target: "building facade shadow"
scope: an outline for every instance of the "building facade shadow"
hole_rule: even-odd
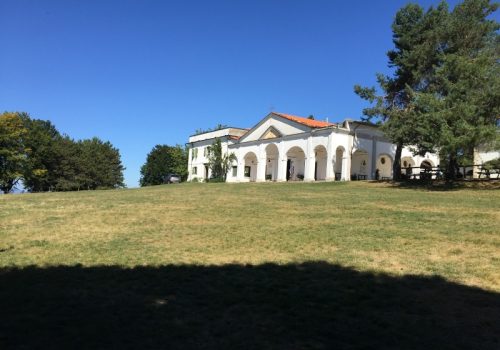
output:
[[[412,276],[395,277],[358,271],[321,261],[287,265],[265,264],[256,266],[236,265],[213,266],[177,265],[128,269],[114,266],[85,267],[77,266],[6,268],[0,270],[0,349],[318,349],[500,349],[500,294],[448,282],[443,279]]]

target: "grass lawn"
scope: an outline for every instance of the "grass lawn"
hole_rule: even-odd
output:
[[[265,349],[393,348],[463,348],[500,349],[500,190],[460,189],[447,191],[396,187],[384,183],[351,182],[345,183],[184,184],[127,190],[0,196],[0,348],[150,348],[201,349],[240,348]]]

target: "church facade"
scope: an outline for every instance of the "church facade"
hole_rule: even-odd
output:
[[[211,175],[208,163],[210,148],[216,138],[221,139],[223,152],[234,154],[236,158],[229,170],[226,178],[226,182],[302,181],[340,181],[380,179],[392,179],[392,169],[396,146],[390,142],[376,126],[364,122],[348,120],[341,123],[331,123],[283,113],[271,112],[250,129],[236,128],[227,128],[191,136],[189,140],[189,170],[188,181],[206,181]],[[413,155],[408,148],[404,148],[401,159],[402,167],[434,167],[440,164],[436,154],[427,154],[422,157]]]

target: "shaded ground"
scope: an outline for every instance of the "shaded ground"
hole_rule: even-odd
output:
[[[90,348],[247,349],[369,349],[373,348],[394,349],[500,349],[500,294],[448,282],[440,278],[410,276],[394,277],[381,273],[360,272],[324,262],[308,262],[299,264],[226,265],[220,266],[176,265],[128,268],[100,266],[88,267],[79,266],[6,268],[0,269],[0,349],[41,348],[60,349]]]

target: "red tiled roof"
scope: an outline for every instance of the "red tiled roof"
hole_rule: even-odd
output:
[[[335,124],[324,121],[315,120],[293,115],[286,114],[274,112],[271,112],[274,114],[284,118],[307,126],[313,128],[321,128],[335,125]]]
[[[227,136],[231,139],[235,140],[239,140],[237,139],[241,138],[241,136],[231,135]]]

